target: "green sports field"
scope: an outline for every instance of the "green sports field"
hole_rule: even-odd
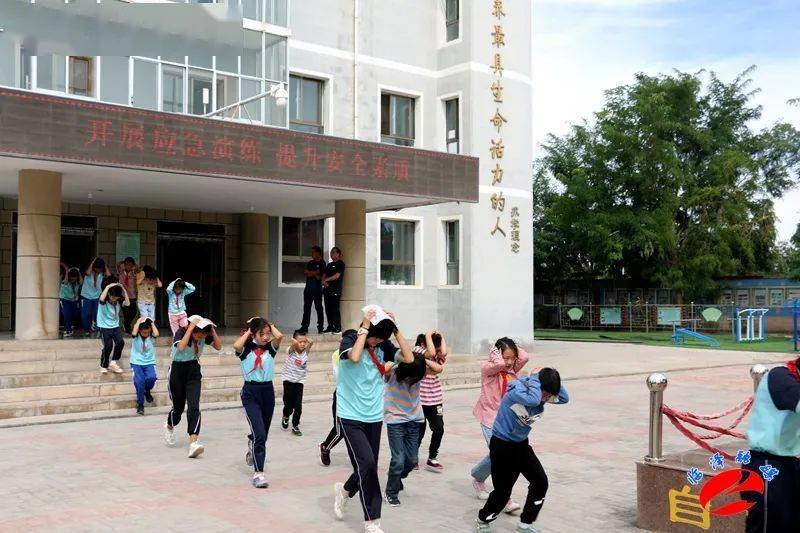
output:
[[[653,332],[601,331],[549,329],[536,329],[534,335],[536,340],[553,340],[603,342],[619,342],[659,346],[673,346],[672,333],[667,331]],[[721,348],[712,348],[699,340],[687,338],[685,347],[745,351],[792,353],[793,347],[790,335],[768,336],[766,341],[755,343],[736,343],[732,334],[712,334],[711,336],[721,343]]]

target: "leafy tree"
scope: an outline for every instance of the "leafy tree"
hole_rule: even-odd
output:
[[[728,84],[713,74],[636,75],[635,83],[607,91],[605,104],[592,121],[574,125],[565,137],[549,136],[543,147],[546,154],[534,165],[535,264],[538,278],[553,281],[581,278],[627,279],[646,285],[674,288],[693,300],[711,297],[717,290],[714,277],[771,272],[779,263],[773,203],[796,181],[800,170],[800,132],[788,124],[779,123],[756,132],[751,124],[761,116],[761,108],[752,103],[750,68]]]
[[[787,276],[791,279],[800,281],[800,225],[799,223],[797,229],[791,240],[787,247],[785,257]]]

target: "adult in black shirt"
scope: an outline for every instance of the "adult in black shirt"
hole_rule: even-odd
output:
[[[322,280],[326,267],[324,260],[322,260],[322,249],[318,246],[313,246],[311,250],[312,260],[307,263],[304,273],[306,277],[306,283],[304,291],[304,304],[302,321],[300,329],[304,335],[307,333],[310,321],[311,307],[313,301],[316,312],[318,333],[323,333],[324,321],[323,306],[322,302],[323,294]]]
[[[342,260],[342,255],[341,250],[337,247],[333,247],[330,252],[331,261],[327,265],[325,269],[325,274],[322,279],[324,290],[325,307],[328,319],[328,327],[325,332],[338,334],[342,332],[341,322],[340,305],[345,264]]]

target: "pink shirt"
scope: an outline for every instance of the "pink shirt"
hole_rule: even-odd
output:
[[[135,270],[129,273],[125,270],[124,266],[120,266],[118,269],[118,276],[121,284],[127,293],[129,299],[137,299],[137,274]]]
[[[494,349],[490,352],[487,360],[482,364],[481,375],[481,392],[473,411],[474,415],[481,425],[491,428],[493,424],[503,396],[509,382],[517,378],[517,374],[529,360],[529,356],[523,349],[518,348],[519,356],[512,368],[507,368],[499,350]]]

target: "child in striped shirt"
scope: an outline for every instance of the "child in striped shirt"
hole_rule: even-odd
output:
[[[418,463],[419,436],[419,426],[425,422],[420,401],[420,382],[426,373],[426,366],[424,356],[416,354],[412,363],[402,363],[395,365],[391,361],[385,364],[386,373],[384,377],[386,384],[384,394],[384,416],[391,453],[391,457],[386,488],[386,502],[391,506],[400,506],[399,492],[404,489],[402,479],[406,478]]]
[[[425,355],[426,373],[420,384],[420,398],[425,419],[430,426],[432,434],[429,449],[428,459],[425,466],[426,470],[439,473],[443,471],[443,467],[437,459],[444,431],[443,416],[443,391],[439,376],[442,371],[448,352],[446,341],[441,333],[434,328],[426,333],[418,335],[414,352]],[[425,421],[420,425],[419,440],[420,448],[424,437],[426,428]]]
[[[283,415],[281,425],[284,430],[288,429],[290,416],[292,416],[292,433],[296,436],[303,436],[299,426],[302,409],[303,388],[307,373],[308,358],[313,342],[300,330],[296,330],[291,340],[291,345],[287,350],[287,355],[282,374],[283,384]]]

